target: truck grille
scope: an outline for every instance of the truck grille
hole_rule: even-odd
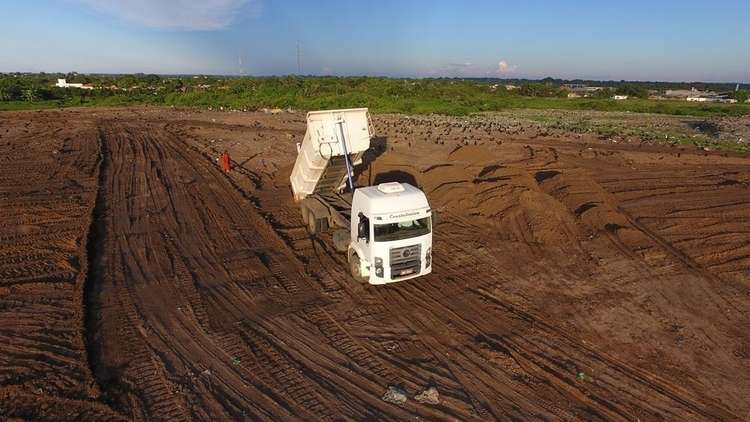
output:
[[[397,248],[390,249],[390,264],[392,265],[415,260],[421,260],[421,245],[417,244],[418,245],[414,245]]]
[[[391,249],[389,254],[390,256],[391,278],[394,279],[419,273],[421,269],[421,245],[418,244],[409,246]]]

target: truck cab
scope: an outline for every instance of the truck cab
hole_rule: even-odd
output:
[[[369,149],[372,136],[372,125],[367,108],[313,111],[307,113],[307,130],[301,143],[297,144],[297,157],[290,176],[292,195],[300,209],[301,217],[310,235],[332,232],[332,245],[337,252],[346,253],[352,276],[358,281],[373,284],[383,284],[411,279],[431,272],[433,215],[425,194],[413,185],[398,182],[384,183],[377,186],[357,187],[354,183],[354,168],[362,163],[365,152]]]
[[[430,273],[432,268],[432,213],[426,197],[422,191],[407,183],[391,182],[373,186],[357,188],[354,192],[351,205],[350,242],[348,249],[348,256],[352,275],[361,281],[373,284],[383,284],[406,280]]]

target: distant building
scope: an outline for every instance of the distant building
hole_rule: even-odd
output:
[[[612,98],[615,100],[626,100],[630,97],[626,95],[614,95]]]
[[[598,91],[605,89],[604,87],[592,86],[588,86],[584,84],[565,84],[561,87],[568,91],[568,98],[590,97]]]
[[[62,88],[69,88],[90,89],[88,90],[94,89],[94,87],[90,85],[86,85],[81,83],[69,83],[64,79],[57,79],[57,83],[55,86]]]
[[[686,98],[694,96],[696,96],[697,90],[694,88],[690,90],[666,90],[664,97],[671,98]]]
[[[667,90],[664,95],[665,97],[670,98],[679,98],[683,99],[704,97],[707,96],[716,95],[716,92],[704,91],[700,91],[693,87],[689,90],[685,89],[671,90]]]
[[[736,103],[737,100],[729,98],[725,95],[719,95],[714,94],[710,95],[692,96],[685,99],[690,102],[711,102],[732,103]]]

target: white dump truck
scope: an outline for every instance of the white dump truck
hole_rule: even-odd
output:
[[[353,181],[354,167],[362,164],[363,153],[370,148],[371,126],[368,109],[352,109],[308,112],[307,117],[307,130],[302,142],[297,144],[298,154],[290,179],[292,192],[311,235],[333,229],[333,242],[336,249],[347,254],[352,276],[358,281],[380,284],[402,281],[430,273],[432,261],[432,212],[424,192],[409,184],[396,182],[383,183],[376,186],[355,187]]]

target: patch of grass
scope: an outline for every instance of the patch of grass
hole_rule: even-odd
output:
[[[11,111],[34,110],[56,108],[63,107],[66,105],[58,101],[51,100],[49,101],[37,101],[33,102],[21,101],[12,101],[0,102],[0,111]]]

